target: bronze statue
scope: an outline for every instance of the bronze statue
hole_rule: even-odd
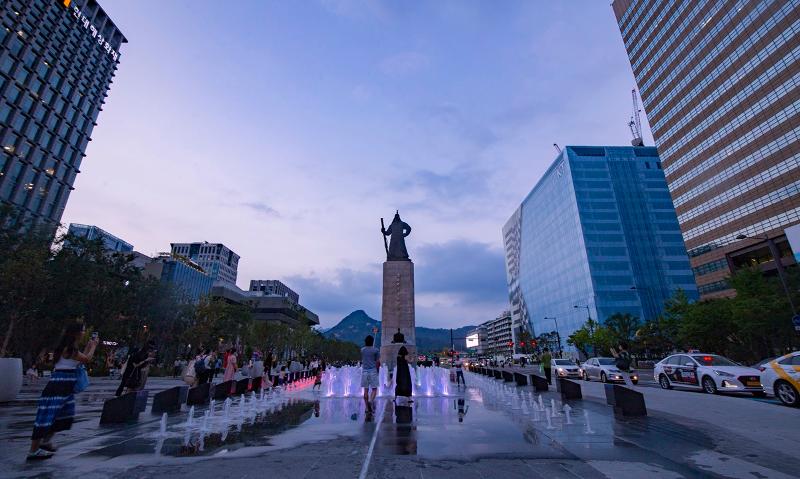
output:
[[[392,344],[405,344],[405,340],[404,336],[401,331],[399,327],[396,332],[393,336]]]
[[[392,222],[388,228],[384,227],[382,218],[381,221],[382,225],[381,230],[384,236],[384,243],[386,235],[390,237],[390,241],[388,246],[385,245],[387,254],[387,261],[410,261],[405,242],[405,238],[411,233],[411,227],[406,223],[401,220],[398,211],[395,215]]]

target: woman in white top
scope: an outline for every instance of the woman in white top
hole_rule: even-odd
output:
[[[77,373],[76,369],[79,364],[86,364],[90,362],[98,342],[98,338],[92,338],[87,344],[83,352],[79,351],[78,343],[83,334],[83,324],[76,322],[67,327],[65,332],[54,352],[55,363],[53,372],[39,399],[37,413],[33,429],[31,445],[27,460],[38,460],[50,458],[56,450],[51,441],[53,436],[56,432],[70,429],[75,415],[74,389],[77,378]]]

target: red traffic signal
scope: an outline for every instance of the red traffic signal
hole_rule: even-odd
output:
[[[531,340],[531,346],[536,348],[537,344],[536,340]]]

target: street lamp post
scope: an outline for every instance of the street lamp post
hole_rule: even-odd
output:
[[[766,233],[761,235],[755,235],[754,238],[764,239],[767,243],[772,257],[775,262],[779,278],[790,305],[793,315],[796,316],[797,314],[796,308],[791,296],[785,277],[783,267],[781,261],[779,252],[773,240]],[[744,234],[740,234],[735,238],[741,240],[748,238],[748,236]]]
[[[574,305],[574,308],[581,308],[581,309],[585,308],[587,312],[587,317],[590,329],[590,334],[593,348],[593,352],[596,356],[597,350],[594,333],[594,327],[592,319],[590,313],[590,309],[589,305]]]
[[[552,319],[554,321],[555,327],[555,331],[557,336],[558,344],[558,349],[559,357],[562,357],[563,350],[562,347],[561,340],[556,317],[544,317],[544,320]]]

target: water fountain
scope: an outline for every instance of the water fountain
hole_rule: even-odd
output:
[[[567,425],[571,425],[572,423],[570,415],[571,408],[568,404],[564,404],[562,408],[566,417],[566,423]]]
[[[160,422],[159,436],[164,437],[166,436],[167,422],[168,415],[167,413],[163,413]]]
[[[594,434],[594,432],[592,429],[590,424],[588,410],[584,410],[585,428],[584,432],[587,434]]]
[[[353,366],[346,366],[338,368],[328,368],[323,374],[321,389],[324,397],[361,397],[362,391],[360,385],[361,369]],[[411,369],[412,395],[428,397],[450,396],[450,389],[449,370],[438,367],[418,367]],[[391,381],[387,366],[382,366],[379,371],[379,380],[378,397],[391,397],[394,393],[393,381]]]
[[[553,417],[557,417],[561,415],[556,407],[556,404],[555,399],[551,398],[551,406],[550,410],[552,411],[552,415]]]
[[[557,429],[553,426],[551,416],[552,411],[548,408],[547,407],[546,414],[547,429],[550,430]]]

